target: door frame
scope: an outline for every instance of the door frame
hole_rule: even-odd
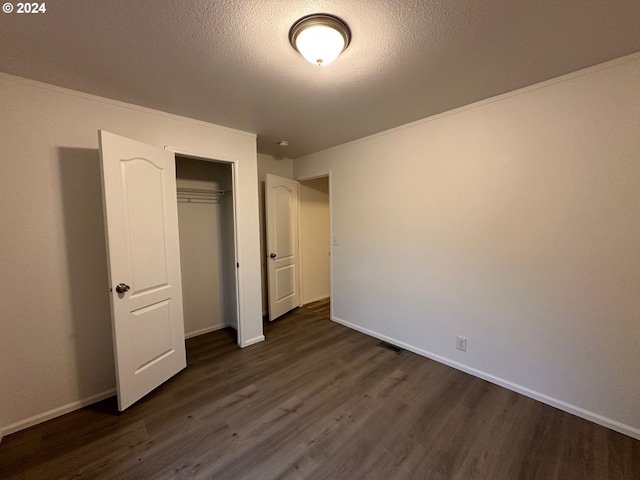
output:
[[[334,316],[333,314],[334,304],[333,300],[334,296],[334,290],[333,273],[334,267],[333,263],[334,253],[334,247],[339,245],[334,244],[333,215],[332,205],[333,205],[332,171],[330,169],[327,173],[303,177],[294,178],[299,182],[303,182],[320,178],[328,178],[329,200],[329,264],[330,298],[332,299],[330,303],[330,317],[332,321]],[[302,254],[301,252],[299,261],[300,267],[299,275],[301,284],[300,287],[302,292],[303,287],[302,270]],[[298,216],[300,216],[300,207],[298,210]],[[300,225],[300,218],[298,218],[298,225]],[[299,251],[303,251],[301,247]]]
[[[172,151],[174,155],[191,159],[203,161],[228,164],[231,166],[232,188],[233,189],[232,200],[234,239],[234,256],[236,265],[235,272],[236,307],[237,345],[243,348],[253,343],[247,343],[245,338],[244,317],[242,309],[242,299],[244,292],[241,288],[242,283],[241,278],[242,273],[239,267],[240,262],[239,247],[240,243],[239,238],[239,230],[237,226],[237,202],[238,182],[237,178],[238,162],[236,159],[224,158],[212,158],[208,156],[165,146],[165,150]]]

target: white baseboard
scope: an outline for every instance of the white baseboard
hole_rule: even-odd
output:
[[[333,316],[332,320],[342,325],[373,337],[401,347],[407,350],[495,384],[582,418],[631,437],[640,440],[640,429],[627,425],[623,423],[539,392],[508,381],[485,372],[424,350],[391,337],[376,332]]]
[[[259,343],[265,340],[265,336],[264,335],[260,335],[260,336],[248,340],[240,344],[240,347],[243,348]]]
[[[187,339],[202,335],[225,328],[232,325],[224,323],[225,324],[221,324],[210,327],[205,328],[194,331],[193,332],[185,333],[185,339]]]
[[[116,389],[114,388],[90,397],[78,401],[72,402],[62,406],[11,424],[0,429],[2,435],[8,435],[63,415],[116,395]]]

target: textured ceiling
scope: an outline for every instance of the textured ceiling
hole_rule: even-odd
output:
[[[0,71],[259,134],[258,151],[293,158],[621,56],[640,51],[640,1],[636,0],[459,0],[416,1],[412,0],[305,1],[299,0],[56,0],[47,2],[47,13],[34,15],[0,14]],[[288,30],[297,18],[321,11],[342,17],[352,29],[352,43],[337,61],[323,69],[307,63],[288,44]],[[285,150],[276,145],[278,140],[288,140],[292,146]]]

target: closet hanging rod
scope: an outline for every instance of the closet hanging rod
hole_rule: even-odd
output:
[[[232,195],[231,191],[209,189],[187,188],[178,187],[177,190],[177,199],[180,201],[196,202],[217,203],[220,197],[227,195]]]
[[[187,188],[177,187],[177,192],[178,194],[198,196],[214,196],[229,195],[233,192],[230,191],[209,189]]]

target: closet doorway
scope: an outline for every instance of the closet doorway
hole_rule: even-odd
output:
[[[176,179],[178,206],[178,215],[185,338],[190,338],[228,327],[238,330],[238,305],[236,239],[233,188],[233,164],[199,159],[176,154]]]

